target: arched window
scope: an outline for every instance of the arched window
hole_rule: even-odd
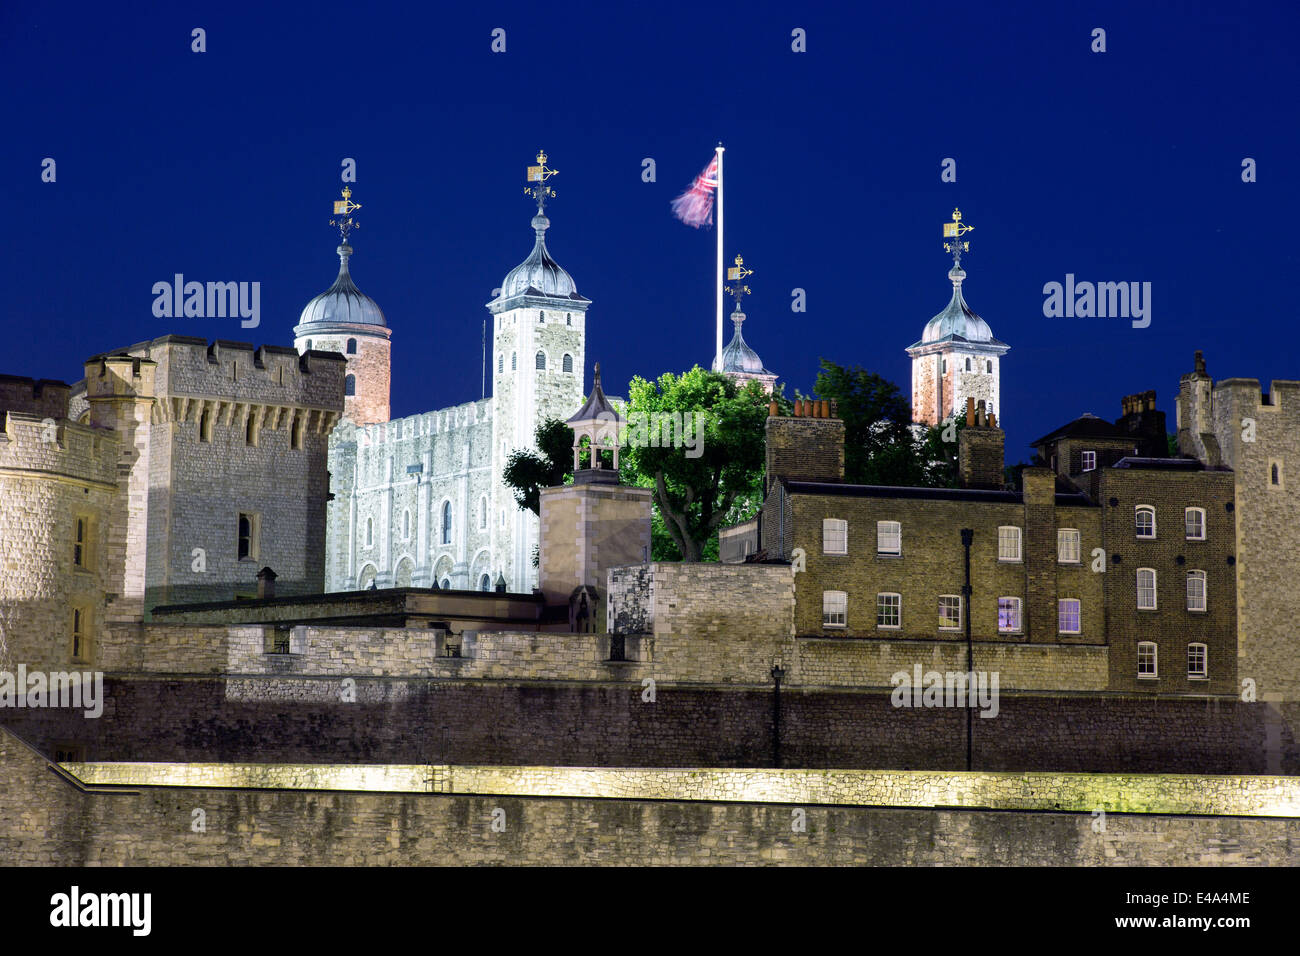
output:
[[[491,591],[491,577],[487,572],[481,575],[479,582],[479,590],[484,591]]]
[[[946,375],[947,368],[947,364],[946,359],[941,359],[941,374]]]
[[[448,577],[443,577],[439,583],[439,589],[446,590],[450,589],[450,581]]]
[[[498,374],[503,373],[504,363],[504,356],[498,356],[497,370]]]
[[[538,318],[538,323],[544,323],[545,317],[544,311],[539,311]]]
[[[1144,505],[1138,505],[1135,511],[1135,517],[1136,537],[1141,538],[1156,538],[1156,517],[1155,510],[1152,506]]]
[[[566,325],[572,326],[571,314],[566,312]]]
[[[1280,484],[1279,465],[1275,462],[1271,464],[1271,484],[1276,486]]]
[[[991,374],[992,370],[992,364],[991,360],[986,360],[986,372]]]
[[[442,544],[451,544],[452,526],[452,509],[450,501],[446,501],[443,505],[442,512]]]
[[[562,361],[562,370],[566,373],[573,373],[573,357],[569,354],[564,354]]]
[[[514,371],[517,369],[517,358],[516,353],[512,352],[511,361],[511,370]]]
[[[373,518],[367,518],[366,527],[366,546],[369,547],[373,545]]]
[[[410,535],[410,514],[409,509],[403,511],[403,539],[409,539]]]
[[[346,345],[346,350],[347,354],[357,354],[357,340],[354,338],[348,338]]]
[[[351,375],[347,375],[345,378],[345,396],[355,396],[355,376]]]
[[[965,370],[968,372],[972,371],[972,361],[970,357],[967,357],[965,361]]]
[[[546,357],[544,351],[537,351],[535,358],[535,366],[537,370],[545,370],[546,366]]]

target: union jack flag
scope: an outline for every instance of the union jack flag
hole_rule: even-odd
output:
[[[688,225],[697,228],[703,225],[712,226],[712,211],[715,191],[718,185],[718,157],[715,152],[714,158],[705,170],[697,176],[691,186],[683,193],[671,202],[672,211],[677,218]]]

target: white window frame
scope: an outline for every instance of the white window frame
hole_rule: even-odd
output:
[[[876,625],[878,629],[887,630],[901,630],[901,594],[896,592],[879,592],[877,598]],[[897,623],[881,623],[882,611],[892,609]],[[893,598],[892,602],[887,603],[881,599]]]
[[[1208,680],[1208,648],[1206,644],[1198,642],[1188,643],[1188,650],[1187,663],[1189,680]],[[1194,650],[1199,650],[1199,670],[1193,667]]]
[[[1088,472],[1096,469],[1096,450],[1085,450],[1081,452],[1081,471]]]
[[[1067,528],[1058,529],[1058,563],[1065,564],[1081,564],[1081,533],[1079,529]],[[1071,548],[1062,546],[1072,541],[1073,551],[1073,557],[1068,557]]]
[[[879,520],[877,524],[877,555],[901,556],[901,522],[895,521]],[[884,549],[882,545],[887,544],[891,537],[895,546],[894,550]]]
[[[1081,600],[1076,598],[1063,598],[1058,600],[1058,633],[1065,634],[1081,634],[1082,617]],[[1073,609],[1073,618],[1075,626],[1072,630],[1064,626],[1066,622],[1066,611],[1071,605]]]
[[[1193,612],[1206,612],[1208,604],[1208,585],[1206,571],[1197,569],[1187,570],[1186,583],[1186,600],[1187,610]],[[1193,581],[1199,581],[1199,606],[1195,606]]]
[[[1154,540],[1157,536],[1156,512],[1154,506],[1145,504],[1139,504],[1135,506],[1135,537],[1139,539],[1148,540]],[[1151,521],[1150,524],[1150,534],[1144,534],[1138,519],[1144,513],[1149,513]]]
[[[823,554],[832,555],[847,555],[847,520],[832,518],[824,518],[822,524]]]
[[[842,629],[847,628],[847,593],[843,591],[831,590],[824,590],[823,595],[823,628]],[[838,621],[833,619],[839,617]]]
[[[939,621],[939,631],[959,631],[962,627],[962,615],[964,611],[961,595],[947,594],[941,594],[938,601]],[[956,623],[944,623],[945,619],[943,612],[946,598],[956,602]]]
[[[1003,596],[998,598],[998,633],[1023,633],[1023,599],[1013,596]],[[1003,616],[1004,602],[1007,602],[1007,609],[1014,609],[1014,626],[1003,627]]]
[[[1139,641],[1137,648],[1137,655],[1136,659],[1138,679],[1158,679],[1158,646],[1155,642],[1145,641]],[[1143,655],[1145,648],[1150,650],[1150,672],[1143,672]]]
[[[1158,576],[1156,570],[1152,568],[1137,568],[1136,573],[1136,606],[1138,610],[1158,610]],[[1142,600],[1143,588],[1141,582],[1143,572],[1149,572],[1151,576],[1151,605],[1143,605]]]
[[[1203,541],[1206,540],[1206,509],[1198,507],[1189,507],[1185,509],[1185,534],[1187,540]],[[1193,516],[1199,516],[1199,534],[1192,534],[1191,520]]]
[[[1023,560],[1023,554],[1022,529],[1017,526],[998,526],[998,558],[999,562],[1018,563]],[[1007,544],[1014,540],[1014,556],[1010,555],[1011,550]],[[1004,533],[1013,531],[1015,535],[1004,535]]]

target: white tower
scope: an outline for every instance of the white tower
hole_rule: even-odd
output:
[[[948,275],[953,287],[952,297],[947,307],[928,322],[920,341],[905,349],[912,360],[912,413],[914,422],[933,426],[956,414],[963,414],[968,396],[985,402],[987,412],[996,414],[1000,423],[1005,421],[1000,400],[1000,359],[1010,347],[994,337],[988,324],[965,303],[961,289],[966,274],[961,265],[961,255],[970,245],[960,237],[973,228],[962,222],[960,210],[954,210],[951,223],[944,223],[945,249],[953,254],[954,264]]]
[[[486,305],[493,318],[494,446],[492,450],[492,474],[501,475],[511,451],[534,448],[537,424],[551,418],[566,421],[584,401],[585,319],[590,301],[578,293],[571,276],[550,257],[544,238],[551,221],[544,215],[545,202],[556,194],[547,181],[558,171],[547,168],[545,152],[538,152],[537,165],[529,168],[527,193],[537,202],[537,214],[531,221],[536,240],[531,254],[504,278],[499,295]],[[526,592],[538,584],[538,571],[532,564],[538,526],[538,517],[516,505],[512,491],[499,481],[495,485],[494,516],[499,553],[509,591]]]

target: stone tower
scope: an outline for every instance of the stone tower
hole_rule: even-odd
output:
[[[333,285],[306,305],[294,330],[295,347],[300,354],[312,349],[343,354],[347,362],[345,381],[344,417],[361,426],[388,421],[390,417],[391,332],[377,303],[358,289],[349,273],[349,260],[354,250],[347,241],[354,224],[350,216],[338,221],[343,240],[337,249],[340,260],[339,273]],[[334,204],[340,215],[360,206],[350,202],[350,189],[344,189],[344,200]]]
[[[1293,625],[1295,582],[1300,579],[1300,381],[1273,381],[1266,395],[1257,379],[1231,378],[1214,382],[1207,372],[1202,352],[1195,352],[1194,369],[1181,377],[1177,409],[1179,451],[1198,458],[1209,468],[1230,468],[1234,474],[1234,501],[1229,504],[1235,516],[1239,678],[1255,680],[1260,700],[1300,701],[1300,640]]]
[[[905,349],[912,360],[912,413],[914,422],[935,425],[956,414],[964,414],[968,397],[984,403],[986,414],[1001,416],[1000,389],[1000,359],[1009,349],[1008,345],[994,337],[988,324],[965,303],[961,286],[966,276],[959,260],[968,243],[957,239],[967,227],[960,221],[960,212],[955,211],[953,223],[945,224],[945,234],[954,237],[944,246],[953,254],[954,264],[948,274],[953,290],[948,306],[928,322],[919,341]]]
[[[496,297],[486,305],[493,322],[493,381],[495,440],[492,452],[492,474],[501,475],[511,451],[535,448],[535,429],[545,419],[567,420],[584,400],[585,318],[590,301],[578,293],[573,279],[549,254],[544,237],[551,223],[544,213],[545,202],[554,194],[545,182],[555,172],[545,166],[546,154],[539,153],[539,166],[530,169],[530,180],[538,184],[530,192],[538,206],[531,223],[536,241],[529,257],[507,274]],[[510,490],[502,483],[496,482],[494,511],[501,534],[497,540],[510,541],[510,553],[501,555],[510,590],[528,591],[538,579],[532,560],[537,538],[537,516],[518,507]]]

